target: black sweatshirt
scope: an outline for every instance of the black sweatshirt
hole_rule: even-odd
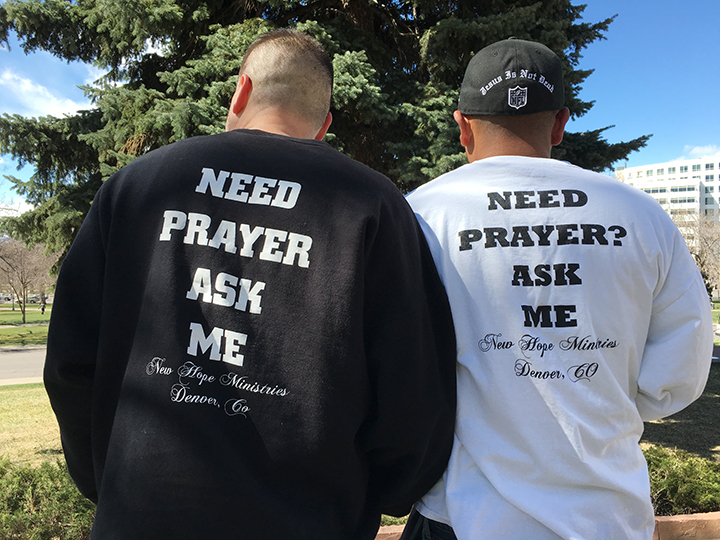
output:
[[[123,168],[103,185],[62,267],[57,285],[48,341],[45,384],[59,422],[69,471],[83,494],[98,503],[92,539],[373,539],[382,513],[401,515],[438,480],[446,465],[452,443],[455,409],[455,339],[447,300],[421,232],[402,195],[388,179],[321,143],[242,129],[217,135],[188,139],[151,152]]]

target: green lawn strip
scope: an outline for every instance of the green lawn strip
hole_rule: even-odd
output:
[[[5,328],[0,328],[0,347],[7,346],[34,345],[46,345],[47,341],[48,325],[40,325],[38,326],[21,326]]]
[[[23,324],[22,319],[22,313],[19,307],[17,305],[14,310],[6,304],[2,304],[0,307],[0,326],[9,325],[19,325]],[[46,309],[44,314],[42,314],[40,309],[37,305],[33,305],[26,310],[26,324],[38,323],[43,324],[49,323],[51,310],[51,305]]]
[[[42,382],[31,384],[0,386],[0,457],[7,457],[15,464],[39,465],[43,461],[55,461],[62,453],[58,427]]]

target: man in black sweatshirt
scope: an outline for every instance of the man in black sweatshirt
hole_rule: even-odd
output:
[[[97,503],[93,540],[192,539],[373,539],[382,513],[402,516],[440,478],[452,446],[455,406],[455,340],[448,303],[420,229],[400,192],[387,178],[342,155],[321,141],[331,122],[332,64],[319,43],[304,34],[282,29],[263,36],[247,50],[223,134],[188,139],[154,151],[132,162],[104,183],[61,269],[48,339],[45,384],[59,422],[68,469],[82,493]]]

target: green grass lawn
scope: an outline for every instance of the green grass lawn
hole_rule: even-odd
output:
[[[43,385],[39,383],[27,385],[0,386],[0,538],[18,540],[88,540],[94,516],[94,505],[79,493],[69,477],[64,464],[58,428]]]
[[[685,409],[676,414],[661,420],[646,423],[641,443],[650,443],[671,448],[677,448],[714,461],[720,463],[720,364],[714,363],[711,368],[709,378],[704,392],[700,398]]]
[[[56,424],[42,383],[26,385],[0,387],[0,456],[10,457],[11,461],[36,462],[46,459],[54,460],[60,452],[59,437]],[[682,411],[665,419],[646,423],[641,444],[654,444],[683,450],[720,463],[720,364],[713,364],[704,393],[698,400]],[[41,327],[26,327],[21,330],[38,331]]]
[[[46,393],[42,383],[20,385],[0,386],[0,457],[9,458],[12,463],[38,465],[44,461],[55,462],[58,457],[62,458],[59,430]]]
[[[713,323],[717,325],[720,321],[720,309],[717,310],[713,309],[712,311],[712,315]],[[720,346],[720,339],[715,339],[714,341],[714,345],[716,346]]]
[[[35,384],[0,387],[0,456],[4,455],[13,461],[36,462],[46,459],[54,460],[60,450],[58,430],[43,385]],[[683,450],[720,463],[720,364],[713,364],[705,391],[699,399],[684,410],[670,417],[658,421],[646,423],[641,443],[660,445]]]
[[[14,311],[11,304],[0,304],[0,326],[9,325],[22,325],[22,312],[16,304]],[[51,305],[48,305],[43,315],[38,304],[29,304],[26,313],[26,324],[45,324],[49,323],[51,310]]]
[[[5,488],[20,485],[22,478],[27,485],[22,496],[30,501],[33,512],[21,506],[12,513],[0,511],[0,533],[22,530],[38,531],[40,522],[54,534],[41,537],[65,540],[85,537],[93,519],[94,507],[79,495],[66,475],[62,461],[62,452],[58,428],[43,385],[34,384],[0,387],[0,481],[5,474]],[[720,364],[713,364],[704,394],[700,399],[683,411],[661,421],[647,423],[641,444],[649,452],[659,453],[664,464],[656,465],[651,469],[653,504],[669,508],[668,514],[704,511],[715,511],[719,509],[716,499],[720,498],[720,484],[714,480],[720,476],[720,398]],[[383,516],[382,525],[403,524],[406,520]],[[66,494],[61,498],[70,502],[58,509],[54,503],[60,489]],[[699,495],[694,497],[690,507],[684,504],[687,490],[699,491]],[[681,456],[675,449],[683,450],[710,460],[699,464],[699,458]],[[9,538],[41,538],[30,534],[15,534]],[[42,483],[50,485],[46,493],[40,489]],[[668,478],[674,470],[676,477]],[[2,474],[3,466],[8,470]]]
[[[34,345],[46,345],[47,341],[48,325],[36,326],[29,326],[21,326],[5,328],[0,328],[0,347],[7,346]]]
[[[22,313],[17,305],[13,311],[11,304],[0,304],[0,347],[7,346],[36,345],[46,345],[47,341],[48,326],[50,318],[51,308],[49,304],[43,315],[39,306],[33,304],[29,305],[26,311],[26,324],[22,325]]]

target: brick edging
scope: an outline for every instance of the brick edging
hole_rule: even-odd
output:
[[[653,536],[653,540],[713,540],[720,539],[720,512],[703,513],[669,516],[656,516],[656,523],[655,532]]]
[[[397,540],[399,539],[404,528],[401,524],[400,526],[385,526],[380,528],[375,540]]]
[[[655,520],[656,525],[653,540],[715,540],[720,539],[720,512],[705,513],[670,516],[657,516]],[[399,540],[404,526],[386,526],[380,528],[375,540]]]

